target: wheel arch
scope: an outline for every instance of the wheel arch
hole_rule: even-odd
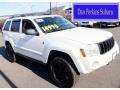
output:
[[[7,44],[11,44],[10,45],[12,44],[8,41],[5,41],[5,48]]]
[[[49,65],[50,61],[55,57],[58,56],[64,58],[72,67],[78,75],[80,74],[72,59],[70,56],[70,55],[67,54],[67,53],[55,50],[51,50],[49,54],[48,59],[47,65]]]
[[[6,49],[6,44],[10,44],[14,51],[14,45],[12,41],[6,40],[5,43],[5,47]]]

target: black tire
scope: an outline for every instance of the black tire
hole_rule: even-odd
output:
[[[8,60],[13,63],[16,62],[16,56],[12,47],[10,44],[6,44],[6,55]]]
[[[95,22],[95,24],[93,24],[92,28],[98,28],[98,26]]]
[[[99,28],[102,28],[103,27],[101,22],[100,24],[99,22]]]
[[[52,79],[57,86],[61,88],[69,88],[73,86],[76,82],[78,78],[76,77],[78,76],[69,63],[64,59],[60,57],[56,57],[54,58],[50,61],[49,66],[50,75]]]

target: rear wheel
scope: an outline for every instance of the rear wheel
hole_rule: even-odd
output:
[[[8,60],[13,63],[14,62],[16,62],[16,56],[13,49],[10,44],[6,44],[6,52]]]
[[[78,76],[69,63],[64,59],[60,57],[57,57],[53,58],[49,64],[50,74],[51,77],[55,83],[58,87],[63,87],[61,88],[65,87],[63,88],[68,87],[66,88],[71,87],[75,84],[76,80],[76,76]]]

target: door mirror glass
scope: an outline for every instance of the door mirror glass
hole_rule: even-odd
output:
[[[27,35],[34,35],[38,36],[39,35],[37,31],[33,29],[27,29],[25,33]]]

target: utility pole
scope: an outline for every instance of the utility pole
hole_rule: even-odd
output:
[[[51,5],[51,1],[50,4],[50,16],[52,14]]]
[[[33,12],[33,5],[30,6],[31,12],[32,14]]]

